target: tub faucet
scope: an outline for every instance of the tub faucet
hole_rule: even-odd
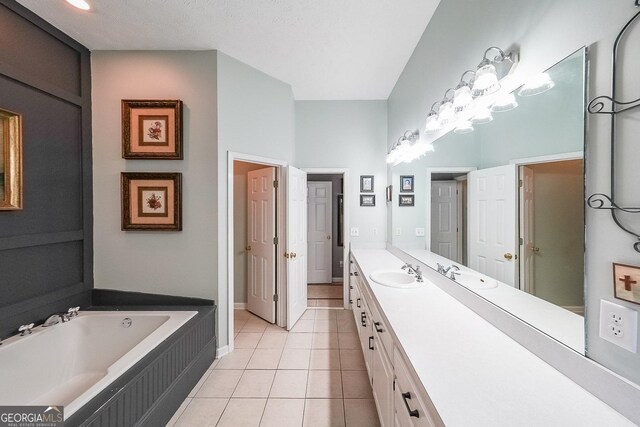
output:
[[[62,322],[63,320],[62,315],[58,314],[53,314],[46,319],[42,326],[45,327],[49,327],[57,324]]]
[[[32,328],[34,327],[34,323],[29,323],[31,324],[22,325],[18,328],[18,332],[19,330],[21,336],[25,336],[31,334],[32,332]]]
[[[68,309],[67,313],[58,314],[54,314],[48,317],[45,321],[42,326],[47,327],[55,325],[61,323],[67,322],[78,315],[79,307],[73,307]]]

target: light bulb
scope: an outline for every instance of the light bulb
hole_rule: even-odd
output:
[[[90,6],[88,2],[84,0],[66,0],[67,2],[68,3],[77,8],[85,11],[90,10]]]
[[[471,120],[472,124],[483,124],[491,122],[493,119],[490,109],[488,108],[482,107],[484,108],[479,108],[477,109],[475,114]]]
[[[488,95],[494,93],[500,89],[500,82],[499,84],[495,66],[490,63],[485,64],[480,66],[476,72],[474,84],[472,90],[472,95],[476,97]]]
[[[474,128],[470,120],[460,120],[457,124],[455,130],[454,128],[454,133],[461,134],[469,133],[474,131]]]
[[[470,87],[466,85],[460,86],[455,89],[453,101],[453,105],[456,113],[459,113],[467,110],[472,106],[473,100]]]
[[[540,94],[552,89],[555,85],[554,81],[552,80],[547,72],[543,72],[535,76],[530,80],[522,86],[522,88],[518,91],[518,95],[523,97],[528,96],[532,96]]]
[[[441,129],[441,125],[438,119],[438,115],[434,113],[431,113],[427,116],[425,128],[425,132],[430,134],[439,132]]]
[[[438,115],[438,119],[442,125],[447,125],[452,122],[455,118],[455,111],[452,100],[446,100],[440,107]]]
[[[518,107],[518,103],[513,93],[505,93],[498,96],[491,108],[491,112],[504,112],[512,110]]]

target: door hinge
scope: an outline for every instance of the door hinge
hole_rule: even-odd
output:
[[[273,182],[273,186],[274,188],[278,188],[279,187],[279,183],[278,180],[274,180]]]
[[[394,378],[393,383],[393,391],[395,391],[396,387],[396,381]]]
[[[273,240],[274,245],[277,245],[278,243],[278,237],[274,237]]]
[[[523,238],[519,238],[519,244],[522,245],[523,245],[524,241],[523,243]]]
[[[279,295],[275,294],[273,296],[273,301],[276,302],[278,301],[278,296]]]
[[[519,180],[519,187],[523,187],[523,180]]]

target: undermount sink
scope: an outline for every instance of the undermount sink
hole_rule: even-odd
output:
[[[498,284],[497,280],[494,279],[476,272],[467,271],[463,271],[456,279],[457,282],[470,289],[479,290],[496,288]]]
[[[369,277],[373,281],[381,285],[390,287],[407,289],[420,287],[424,284],[416,281],[414,276],[407,273],[407,272],[399,270],[379,270],[371,273]]]

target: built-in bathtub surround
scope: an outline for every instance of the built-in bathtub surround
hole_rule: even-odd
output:
[[[126,311],[104,312],[83,312],[67,322],[47,327],[36,327],[29,336],[15,336],[5,341],[0,349],[0,376],[3,380],[0,386],[0,402],[5,405],[57,405],[65,407],[65,419],[69,417],[135,364],[187,321],[197,313],[193,311],[163,312],[138,312]]]

